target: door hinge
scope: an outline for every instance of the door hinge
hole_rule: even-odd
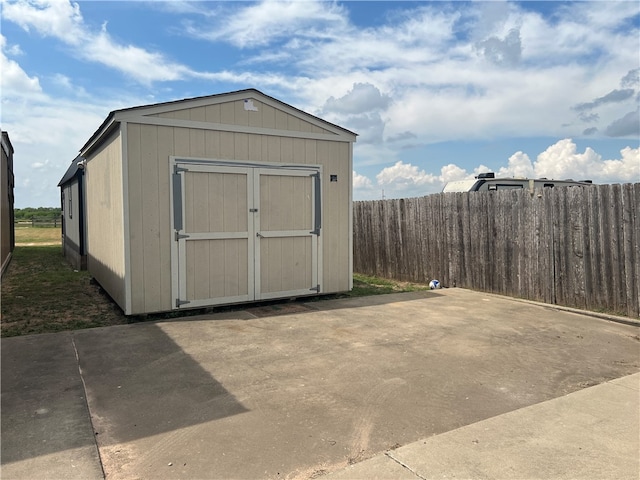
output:
[[[178,308],[183,305],[191,303],[189,302],[191,301],[184,300],[176,299],[175,305],[177,309]]]
[[[178,241],[181,239],[188,238],[189,238],[189,235],[185,234],[180,234],[177,230],[175,233],[175,240]]]
[[[250,207],[249,212],[254,212],[252,213],[258,212],[258,209],[256,208],[251,208]]]
[[[311,291],[316,291],[318,294],[320,291],[320,286],[319,284],[317,285],[316,286],[309,289]]]

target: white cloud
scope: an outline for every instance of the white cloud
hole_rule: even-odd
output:
[[[42,90],[38,77],[29,77],[27,73],[23,70],[17,62],[8,58],[5,54],[6,40],[4,36],[0,35],[0,69],[3,73],[0,76],[0,85],[2,90],[2,94],[5,99],[11,96],[17,91],[29,92],[32,94],[39,94]]]
[[[45,161],[41,162],[35,162],[31,164],[31,168],[38,170],[42,170],[45,169],[51,165],[51,163],[50,159],[46,159]]]
[[[616,32],[595,33],[589,24],[575,25],[570,10],[548,21],[536,13],[524,12],[516,4],[484,3],[471,5],[460,21],[469,28],[473,43],[441,43],[437,51],[426,46],[415,56],[401,52],[403,46],[389,30],[384,47],[372,42],[353,51],[346,45],[353,44],[351,36],[333,48],[333,59],[340,49],[366,56],[370,54],[388,59],[388,67],[369,71],[367,80],[392,97],[393,102],[384,116],[386,136],[394,138],[409,131],[424,141],[439,141],[463,138],[482,138],[515,135],[557,136],[570,134],[577,135],[585,129],[581,125],[565,128],[561,125],[575,123],[575,115],[570,106],[598,98],[617,87],[620,78],[629,72],[629,67],[637,65],[637,37],[631,33],[625,35],[609,21],[603,22]],[[627,113],[634,100],[628,95],[623,101],[610,105],[599,114],[599,125],[604,127]],[[475,56],[473,45],[483,45],[487,54],[491,38],[495,40],[490,57],[500,65],[496,66]],[[620,23],[638,13],[638,8],[625,5],[615,17]],[[599,24],[598,15],[588,15],[589,8],[602,9],[591,2],[579,6],[581,16]],[[320,70],[332,60],[322,52],[330,47],[323,44],[314,60]],[[364,65],[356,61],[351,78],[361,78]],[[495,9],[497,13],[485,22],[486,9]],[[342,88],[333,78],[330,84]],[[392,33],[398,33],[403,25],[399,25]],[[557,37],[563,39],[561,45],[556,45]]]
[[[571,178],[575,173],[592,171],[602,159],[592,148],[587,148],[584,153],[578,153],[576,144],[570,139],[564,139],[549,147],[543,152],[539,154],[534,165],[535,176],[557,179]],[[583,173],[579,176],[585,176]]]
[[[347,125],[359,134],[359,143],[381,144],[383,139],[385,123],[381,115],[391,102],[390,97],[381,93],[379,89],[370,83],[355,83],[352,89],[343,96],[338,98],[330,96],[325,103],[322,109],[318,114],[323,118],[338,124]]]
[[[526,177],[531,178],[536,176],[533,165],[528,155],[520,151],[518,151],[511,156],[508,160],[508,165],[505,167],[501,167],[497,173],[497,176],[512,177]],[[490,171],[486,167],[483,171]]]
[[[59,39],[70,45],[80,45],[85,39],[85,34],[82,27],[83,20],[79,5],[68,1],[28,0],[10,2],[6,1],[2,4],[4,20],[12,21],[27,31],[33,29],[43,36],[54,37]]]
[[[8,131],[12,143],[15,149],[14,160],[14,172],[16,181],[15,196],[17,208],[29,206],[54,206],[58,204],[59,192],[56,186],[72,159],[76,156],[79,149],[101,123],[109,109],[94,98],[89,102],[75,101],[58,97],[52,98],[45,95],[31,96],[25,91],[25,95],[3,100],[3,129]]]
[[[398,160],[393,166],[385,168],[376,176],[377,185],[384,188],[385,195],[390,196],[410,196],[424,195],[425,187],[437,185],[441,183],[439,177],[429,174],[415,166]]]
[[[60,87],[66,94],[71,92],[70,98],[60,95],[51,95],[43,90],[39,77],[29,76],[17,62],[7,58],[5,47],[7,43],[4,37],[0,34],[0,59],[2,98],[2,129],[8,132],[15,150],[14,159],[15,191],[16,207],[36,206],[53,206],[58,204],[59,193],[56,185],[81,147],[99,125],[109,111],[119,106],[119,100],[91,97],[73,85],[72,80],[63,74],[56,74],[51,77],[53,86]],[[79,100],[74,100],[79,95],[83,97]]]
[[[170,81],[183,79],[194,74],[191,70],[184,65],[170,61],[162,53],[154,53],[132,45],[122,45],[115,42],[104,27],[99,33],[91,36],[89,41],[80,52],[82,57],[120,71],[142,83],[148,84],[155,81]]]
[[[640,148],[626,147],[620,151],[621,155],[621,159],[605,160],[597,177],[602,183],[611,182],[626,182],[633,183],[640,182]]]
[[[356,189],[369,189],[373,186],[371,180],[367,177],[363,175],[356,173],[358,172],[353,171],[353,187]]]
[[[597,183],[607,183],[612,181],[621,182],[640,182],[640,148],[633,149],[629,147],[622,150],[620,159],[602,161],[602,156],[590,148],[586,148],[585,152],[581,153],[577,152],[577,145],[570,139],[564,139],[549,147],[545,151],[538,155],[537,159],[533,166],[536,176],[559,179],[566,178],[583,178],[587,175]]]
[[[151,52],[133,45],[119,44],[107,33],[106,22],[98,32],[94,32],[84,23],[79,4],[64,0],[24,0],[3,3],[3,19],[17,24],[27,31],[34,30],[42,36],[56,38],[72,48],[78,57],[110,67],[142,83],[148,84],[155,81],[165,81],[183,79],[195,74],[184,65],[169,60],[163,53]]]
[[[14,56],[19,56],[24,54],[22,53],[24,53],[19,45],[15,44],[16,45],[4,46],[3,47],[4,49],[7,54],[7,55]],[[3,43],[5,41],[3,36]],[[0,35],[1,38],[2,36],[3,35]]]
[[[335,35],[335,31],[344,26],[345,20],[342,8],[334,2],[311,1],[302,2],[298,1],[268,0],[235,9],[231,15],[227,15],[220,21],[204,27],[200,26],[186,25],[187,32],[192,35],[214,41],[222,40],[241,48],[263,46],[290,36],[310,37],[317,40]],[[207,18],[217,17],[206,13]]]
[[[519,30],[513,28],[503,39],[493,36],[478,43],[477,47],[486,59],[498,65],[515,66],[520,62],[522,54],[522,44]]]
[[[441,180],[443,185],[451,181],[461,180],[473,177],[473,175],[468,173],[462,168],[454,164],[449,164],[441,167]]]
[[[352,90],[345,95],[337,99],[332,96],[328,98],[323,108],[323,112],[330,112],[352,114],[359,114],[374,111],[380,111],[386,109],[389,105],[391,101],[390,96],[382,94],[378,88],[369,83],[354,83]]]

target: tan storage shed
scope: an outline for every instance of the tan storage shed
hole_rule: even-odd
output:
[[[61,190],[62,243],[63,255],[74,268],[80,270],[86,270],[86,218],[84,214],[85,207],[84,190],[84,159],[79,155],[71,163],[58,185]]]
[[[87,268],[93,276],[128,315],[345,291],[352,289],[352,149],[356,134],[251,89],[235,92],[113,111],[79,153],[85,159]]]

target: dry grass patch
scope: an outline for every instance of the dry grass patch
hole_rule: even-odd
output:
[[[128,323],[127,319],[120,310],[102,290],[98,285],[92,284],[90,275],[85,271],[75,271],[63,258],[60,246],[35,246],[23,247],[17,246],[9,267],[2,279],[1,294],[2,295],[0,328],[2,336],[23,335]]]
[[[61,228],[57,227],[37,227],[17,225],[14,230],[15,232],[15,241],[17,246],[48,245],[61,245]]]
[[[149,315],[126,317],[122,311],[86,271],[76,271],[63,258],[61,245],[47,245],[60,229],[30,227],[26,232],[20,232],[20,238],[41,242],[36,246],[17,246],[8,269],[2,279],[0,332],[3,337],[124,324],[150,320],[168,319],[205,313],[235,310],[254,310],[262,316],[269,316],[307,310],[302,303],[329,299],[403,292],[427,289],[424,285],[404,283],[360,275],[354,275],[354,287],[352,292],[333,295],[300,298],[295,302],[284,300],[171,312]]]

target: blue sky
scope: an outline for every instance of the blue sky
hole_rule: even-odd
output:
[[[1,127],[8,132],[15,149],[15,207],[59,205],[58,182],[80,148],[113,109],[253,88],[360,134],[354,149],[354,196],[355,200],[419,196],[440,191],[447,181],[470,177],[481,171],[493,171],[510,176],[591,179],[598,183],[640,182],[640,5],[637,1],[613,2],[456,2],[278,1],[238,2],[1,0]]]

